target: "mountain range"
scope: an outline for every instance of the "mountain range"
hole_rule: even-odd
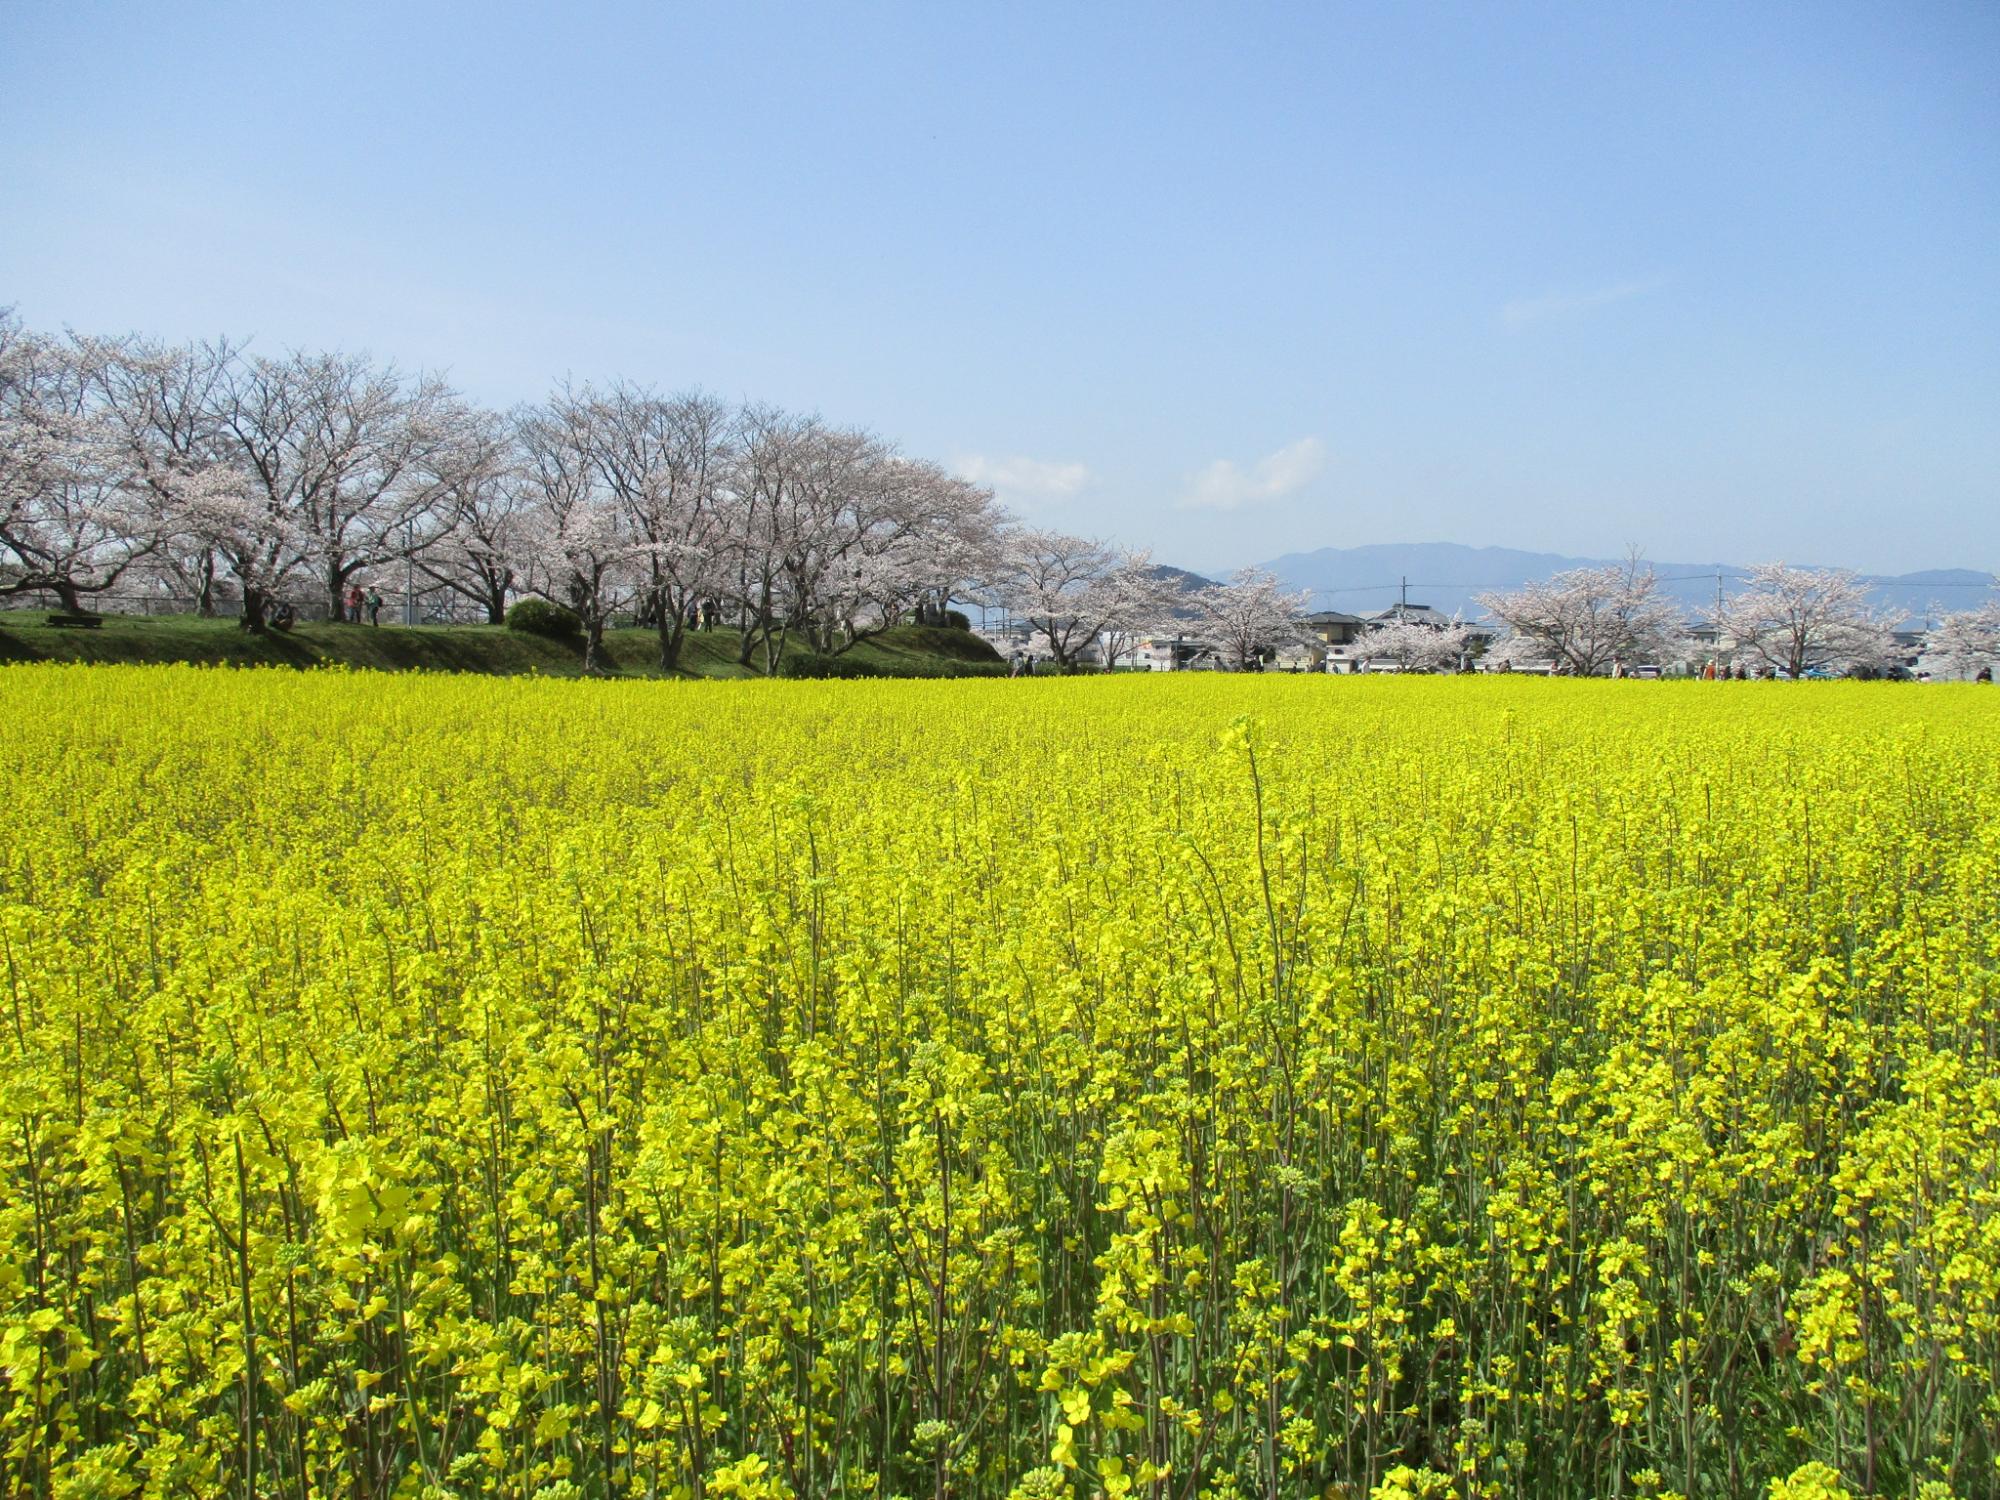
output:
[[[1407,600],[1473,619],[1485,614],[1475,597],[1481,593],[1514,589],[1567,570],[1621,563],[1620,559],[1586,558],[1497,547],[1473,547],[1452,543],[1410,543],[1322,549],[1286,554],[1261,565],[1290,587],[1312,590],[1312,607],[1368,616],[1398,602],[1407,583]],[[1891,576],[1863,575],[1877,606],[1917,623],[1938,613],[1977,607],[2000,583],[1993,573],[1951,567]],[[1719,574],[1726,592],[1740,588],[1749,568],[1737,563],[1646,561],[1661,578],[1663,590],[1691,612],[1713,604]]]

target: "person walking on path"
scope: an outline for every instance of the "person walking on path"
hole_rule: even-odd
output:
[[[365,602],[371,627],[379,627],[379,614],[383,604],[383,598],[378,589],[370,588],[366,595]]]
[[[363,598],[363,591],[359,584],[351,584],[345,594],[345,610],[344,619],[349,623],[359,623]]]

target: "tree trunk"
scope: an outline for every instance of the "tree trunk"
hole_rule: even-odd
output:
[[[245,584],[242,591],[242,611],[239,621],[240,628],[252,633],[262,633],[265,628],[269,597],[261,588]]]
[[[769,584],[761,584],[758,604],[753,609],[747,602],[742,605],[739,620],[739,637],[738,664],[750,668],[755,648],[760,639],[768,642],[771,625]]]
[[[594,674],[599,668],[603,645],[604,623],[602,616],[592,615],[586,622],[583,670],[586,675]]]
[[[678,669],[678,662],[686,630],[686,615],[663,598],[658,613],[659,664],[662,672],[672,672]]]
[[[65,577],[57,577],[50,580],[50,588],[56,595],[63,610],[72,614],[83,613],[83,607],[80,592],[72,580]]]
[[[346,570],[337,560],[328,564],[326,578],[331,619],[336,622],[347,621],[345,593],[347,579]]]

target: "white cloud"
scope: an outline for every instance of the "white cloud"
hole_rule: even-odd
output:
[[[1178,506],[1182,509],[1211,509],[1231,511],[1250,505],[1278,499],[1307,485],[1325,469],[1327,457],[1324,445],[1317,437],[1307,437],[1285,446],[1257,461],[1246,472],[1228,459],[1218,459],[1193,476]]]
[[[1656,290],[1666,282],[1664,276],[1646,279],[1624,281],[1587,289],[1547,293],[1540,296],[1509,301],[1500,310],[1500,321],[1511,330],[1518,330],[1549,319],[1584,314]]]
[[[1019,506],[1069,497],[1086,487],[1091,477],[1087,466],[1079,462],[1052,462],[1019,455],[993,458],[971,454],[956,461],[952,468],[959,477],[991,488],[1003,503]]]

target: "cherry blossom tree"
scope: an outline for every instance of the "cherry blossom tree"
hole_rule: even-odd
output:
[[[902,533],[896,518],[882,509],[894,456],[892,450],[869,434],[832,428],[816,417],[794,415],[768,406],[748,406],[734,420],[733,463],[719,482],[714,539],[719,561],[717,589],[735,605],[739,626],[739,662],[748,666],[760,647],[766,672],[774,670],[792,630],[801,631],[817,652],[844,649],[849,624],[883,583],[884,555]]]
[[[218,586],[230,568],[202,518],[235,502],[238,490],[218,428],[219,392],[238,353],[227,340],[172,346],[138,338],[98,341],[103,354],[93,362],[93,373],[107,415],[117,430],[123,458],[152,511],[160,542],[148,562],[173,593],[191,598],[199,615],[215,614]]]
[[[904,535],[911,519],[902,501],[893,451],[872,433],[814,425],[803,434],[777,521],[779,599],[789,626],[803,630],[815,652],[832,654],[851,644],[855,619],[883,581],[884,557]]]
[[[993,597],[1023,618],[1061,669],[1073,670],[1109,624],[1128,618],[1132,600],[1143,587],[1138,578],[1150,568],[1149,554],[1122,551],[1105,542],[1038,528],[1020,528],[1007,535]]]
[[[1306,637],[1302,621],[1308,609],[1310,591],[1288,591],[1272,572],[1253,568],[1237,571],[1229,581],[1198,591],[1194,601],[1199,619],[1197,629],[1217,647],[1225,663],[1238,672],[1259,670],[1265,654],[1302,641]]]
[[[415,564],[428,580],[479,606],[488,624],[502,625],[525,553],[530,497],[508,422],[494,413],[469,412],[461,439],[428,462],[439,503],[431,514],[431,528]]]
[[[584,626],[584,671],[597,671],[602,661],[604,631],[614,614],[631,606],[644,586],[646,540],[632,531],[629,512],[603,482],[594,459],[587,412],[565,392],[547,404],[516,414],[516,432],[527,505],[521,529],[523,576],[531,591],[575,611]]]
[[[1452,672],[1459,668],[1470,646],[1473,628],[1455,617],[1445,624],[1430,624],[1410,618],[1394,618],[1374,628],[1356,643],[1355,654],[1367,659],[1394,662],[1401,671],[1413,673]]]
[[[1609,670],[1615,662],[1658,661],[1668,654],[1684,628],[1679,609],[1659,591],[1658,576],[1635,557],[1620,565],[1570,570],[1517,590],[1480,594],[1477,602],[1517,635],[1528,640],[1563,673],[1588,677]]]
[[[623,527],[637,550],[641,612],[656,625],[661,670],[676,670],[691,614],[723,585],[724,528],[717,498],[732,460],[731,415],[722,402],[698,392],[667,397],[621,383],[600,392],[587,389],[581,397],[561,397],[601,485],[622,512]]]
[[[940,616],[954,592],[994,572],[1001,519],[988,489],[947,472],[941,465],[892,454],[866,472],[866,482],[853,493],[846,511],[849,533],[846,545],[825,578],[817,616],[833,624],[818,640],[817,649],[836,654],[881,633],[908,616]]]
[[[765,673],[774,672],[782,644],[777,599],[787,520],[792,511],[791,486],[818,424],[766,405],[746,405],[736,416],[735,464],[722,489],[718,541],[722,554],[724,593],[735,609],[738,628],[738,664],[748,667],[761,646]]]
[[[66,611],[80,611],[85,597],[113,588],[132,566],[157,548],[161,531],[125,461],[116,427],[100,401],[95,366],[113,353],[88,341],[49,339],[27,332],[10,315],[0,316],[0,597],[35,592],[53,593]]]
[[[955,589],[992,571],[1001,519],[988,490],[951,475],[934,463],[906,458],[876,436],[763,407],[748,407],[736,419],[735,463],[722,487],[718,535],[725,589],[738,609],[740,661],[747,665],[761,642],[767,671],[773,667],[790,632],[798,630],[818,653],[837,654],[927,607],[939,611]]]
[[[1175,628],[1176,611],[1188,607],[1189,593],[1166,571],[1149,566],[1120,569],[1109,582],[1110,601],[1099,632],[1098,645],[1107,671],[1114,670],[1122,660],[1134,655],[1147,636]]]
[[[1724,603],[1716,622],[1719,634],[1733,644],[1737,654],[1793,678],[1818,670],[1878,669],[1892,659],[1895,649],[1889,619],[1874,612],[1865,585],[1849,571],[1800,569],[1773,562],[1751,569],[1747,587]]]
[[[293,568],[309,568],[336,618],[351,581],[371,568],[412,558],[422,542],[433,546],[445,533],[430,522],[445,490],[436,478],[443,450],[460,441],[472,423],[471,412],[439,379],[426,376],[408,382],[396,369],[357,355],[295,352],[281,359],[238,358],[223,383],[216,426],[248,499],[244,519],[264,518],[270,551],[296,553]]]
[[[219,563],[240,594],[239,624],[247,631],[261,632],[286,587],[310,555],[311,541],[291,513],[272,504],[269,494],[231,465],[218,465],[188,474],[172,476],[169,482],[174,527],[200,552]]]
[[[1960,678],[1971,678],[1983,669],[1990,673],[2000,665],[2000,600],[1990,600],[1977,608],[1946,614],[1929,634],[1926,644],[1926,655],[1947,674]]]
[[[999,571],[1005,518],[989,488],[959,476],[928,460],[903,460],[897,479],[903,491],[901,506],[907,523],[884,556],[886,578],[877,588],[877,610],[888,619],[913,610],[920,624],[942,624],[953,599],[982,585]]]

